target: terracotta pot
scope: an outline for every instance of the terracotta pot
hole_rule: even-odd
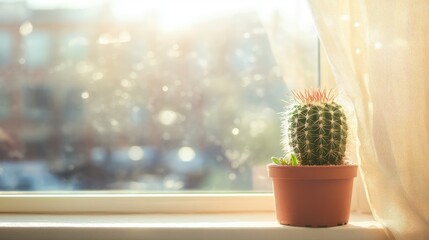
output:
[[[353,180],[357,175],[357,165],[317,166],[281,166],[269,163],[268,168],[269,175],[272,179],[275,199],[276,215],[279,223],[285,225],[309,227],[329,227],[347,224],[349,217],[353,184]]]

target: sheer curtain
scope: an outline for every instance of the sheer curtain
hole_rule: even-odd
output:
[[[338,88],[343,91],[353,105],[357,121],[357,134],[360,141],[359,152],[359,162],[372,212],[377,220],[384,224],[388,233],[392,239],[429,239],[429,0],[379,0],[375,1],[365,0],[308,0],[322,45],[328,57]]]
[[[317,43],[318,41],[307,2],[300,0],[283,0],[266,4],[260,4],[259,13],[266,32],[269,38],[271,48],[284,81],[289,89],[313,88],[318,86],[318,63],[317,61],[319,49]]]

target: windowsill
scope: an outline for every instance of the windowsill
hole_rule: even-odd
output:
[[[65,240],[70,239],[101,239],[105,240],[112,239],[122,239],[126,240],[137,239],[231,239],[237,240],[242,239],[285,239],[286,235],[290,239],[358,239],[383,240],[387,239],[381,225],[374,220],[371,215],[361,214],[353,214],[348,225],[330,228],[308,228],[281,226],[275,220],[274,213],[242,213],[238,214],[120,214],[110,215],[106,214],[88,215],[18,214],[0,214],[0,236],[5,239],[61,239]]]

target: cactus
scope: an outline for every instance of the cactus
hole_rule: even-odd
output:
[[[343,164],[343,159],[345,155],[348,128],[347,123],[347,119],[342,106],[336,103],[333,95],[325,90],[308,90],[304,92],[293,92],[295,103],[290,106],[286,114],[283,125],[283,134],[287,134],[288,140],[286,144],[290,146],[292,156],[296,155],[301,165],[338,165]]]

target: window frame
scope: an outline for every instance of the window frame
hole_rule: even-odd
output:
[[[52,214],[70,214],[83,213],[87,214],[112,213],[185,213],[189,214],[198,213],[215,213],[274,212],[274,206],[273,193],[270,192],[266,193],[205,193],[201,192],[179,193],[136,193],[121,191],[104,192],[100,191],[90,191],[88,192],[78,191],[73,193],[69,192],[0,192],[0,213],[29,213]],[[366,198],[361,178],[359,177],[355,183],[352,207],[352,211],[366,212],[370,212]],[[329,87],[334,87],[333,79],[326,56],[319,48],[319,77],[318,81],[320,86]],[[267,164],[270,162],[267,157]]]
[[[12,193],[1,194],[0,199],[0,213],[41,213],[45,214],[62,213],[86,213],[90,214],[101,213],[229,213],[252,212],[274,212],[274,207],[272,193],[192,193],[144,194],[124,193],[90,192],[77,192],[72,194],[63,192],[57,193],[25,193],[16,192]]]
[[[202,213],[215,213],[274,212],[273,193],[206,193],[200,192],[178,193],[133,193],[122,191],[103,192],[101,191],[78,191],[73,193],[69,192],[0,192],[0,213],[33,213],[54,214],[65,213],[63,214],[82,213],[88,214],[111,213],[185,213],[189,214]],[[361,177],[358,177],[355,182],[352,205],[351,210],[364,213],[370,212]],[[326,86],[331,87],[332,81],[327,81],[332,77],[328,62],[325,54],[321,52],[319,47],[319,82],[321,86]]]

